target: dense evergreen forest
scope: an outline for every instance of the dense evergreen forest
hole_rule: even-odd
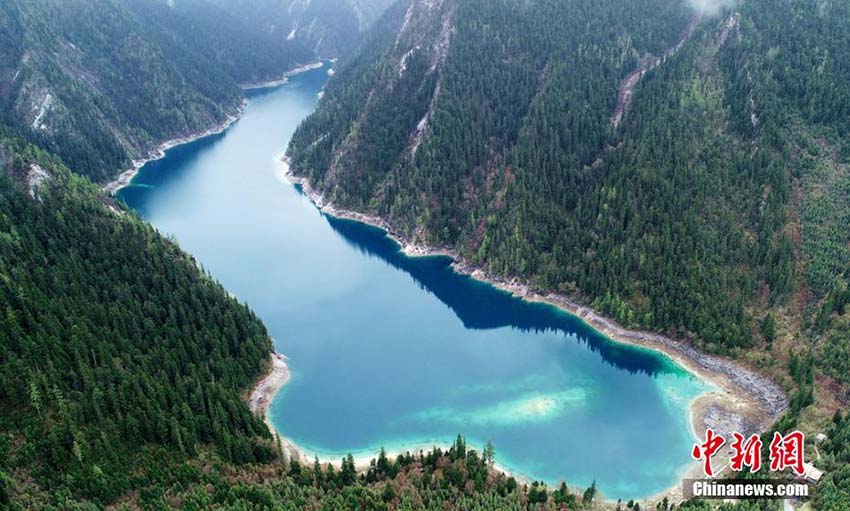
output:
[[[266,366],[271,344],[263,325],[248,308],[227,297],[223,288],[198,269],[192,259],[137,218],[113,205],[91,184],[69,172],[57,159],[26,143],[4,139],[0,143],[0,379],[0,447],[3,470],[18,469],[42,488],[107,503],[133,489],[137,459],[145,445],[166,448],[176,456],[194,454],[196,444],[215,445],[228,462],[268,461],[273,457],[270,435],[264,424],[250,413],[240,397]]]
[[[204,131],[237,112],[244,97],[238,84],[279,78],[286,69],[315,59],[311,52],[295,43],[268,35],[212,3],[200,0],[171,3],[157,0],[10,0],[0,3],[0,108],[3,122],[24,137],[60,156],[73,170],[97,181],[106,181],[163,141]]]
[[[732,9],[701,17],[680,0],[402,0],[391,6],[328,86],[317,112],[300,127],[288,152],[293,168],[339,205],[385,216],[408,238],[450,248],[497,276],[519,276],[540,290],[569,293],[627,325],[691,339],[704,350],[736,356],[777,378],[791,393],[791,408],[776,428],[824,431],[818,465],[828,472],[811,502],[816,511],[845,511],[850,500],[850,418],[840,411],[823,420],[823,396],[845,407],[850,364],[850,4],[836,0],[742,0]],[[519,482],[493,469],[493,445],[476,450],[459,437],[449,450],[378,457],[365,472],[356,470],[351,456],[337,466],[288,462],[262,420],[251,415],[242,398],[266,366],[271,343],[262,324],[176,246],[78,174],[102,182],[161,140],[205,129],[234,113],[243,97],[237,84],[272,78],[318,51],[343,54],[387,2],[350,0],[348,17],[330,18],[331,2],[287,2],[286,14],[265,10],[281,3],[207,0],[11,0],[0,3],[0,90],[4,127],[0,139],[0,509],[443,510],[585,510],[603,505],[595,487],[580,490]],[[661,503],[650,507],[659,510],[777,511],[778,501]],[[646,69],[620,122],[614,122],[623,83],[636,69]],[[608,507],[638,511],[643,503],[621,502]]]
[[[84,180],[68,171],[58,159],[23,141],[0,137],[0,403],[0,509],[93,510],[109,505],[116,509],[327,510],[575,510],[595,508],[603,497],[593,486],[578,492],[563,484],[552,489],[541,483],[523,484],[493,469],[494,446],[488,445],[477,451],[459,436],[449,450],[403,454],[392,460],[382,452],[366,470],[357,470],[350,455],[339,466],[285,462],[262,421],[252,416],[241,398],[266,365],[270,342],[262,325],[248,309],[232,299],[173,244]],[[621,509],[640,509],[639,503],[621,503]],[[746,504],[741,510],[772,509]],[[835,461],[845,455],[837,443]],[[661,502],[659,509],[674,509]]]
[[[765,330],[787,306],[803,311],[790,327],[821,348],[846,354],[846,336],[819,342],[828,318],[844,311],[842,298],[846,285],[840,276],[850,263],[847,113],[850,6],[845,2],[792,0],[778,8],[766,0],[750,0],[717,15],[699,14],[680,1],[666,0],[586,2],[582,0],[411,2],[397,4],[330,84],[316,112],[301,125],[288,150],[294,172],[304,175],[336,205],[386,217],[406,238],[456,250],[461,257],[500,277],[520,277],[539,290],[577,296],[627,326],[661,331],[692,340],[705,351],[742,355],[773,342]],[[622,82],[637,69],[649,69],[635,87],[631,105],[620,123],[612,122]]]
[[[841,1],[743,0],[708,13],[688,7],[711,2],[542,0],[534,2],[408,1],[394,5],[355,55],[340,67],[313,115],[300,126],[287,151],[293,169],[336,206],[382,216],[406,239],[448,249],[497,278],[518,278],[540,292],[557,292],[581,300],[628,327],[662,332],[710,352],[734,357],[774,378],[792,394],[792,410],[779,426],[841,434],[826,422],[835,410],[848,407],[850,376],[850,142],[850,4]],[[828,481],[814,501],[816,509],[843,509],[849,499],[845,454],[836,454]],[[704,503],[691,503],[692,509],[715,509]]]
[[[196,2],[211,2],[273,37],[283,39],[311,50],[314,54],[323,58],[343,58],[356,49],[363,34],[392,2],[391,0],[255,0],[236,2],[229,0],[189,0]]]

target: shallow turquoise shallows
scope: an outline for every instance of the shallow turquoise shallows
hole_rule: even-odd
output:
[[[451,442],[459,432],[479,447],[492,438],[500,466],[528,478],[586,486],[594,480],[607,498],[643,498],[674,485],[689,460],[692,439],[688,402],[708,388],[665,357],[649,351],[613,343],[572,316],[547,305],[526,303],[492,287],[453,272],[446,257],[408,258],[377,228],[326,217],[282,177],[278,159],[299,122],[312,111],[328,74],[326,67],[298,75],[285,86],[253,93],[243,118],[227,132],[170,150],[164,159],[147,164],[120,196],[161,231],[173,236],[236,297],[248,303],[267,325],[279,351],[289,356],[293,379],[274,400],[270,416],[280,431],[306,451],[324,458],[371,453],[384,446],[390,451]]]

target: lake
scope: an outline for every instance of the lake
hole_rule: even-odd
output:
[[[594,481],[607,498],[644,498],[678,483],[682,470],[689,464],[692,439],[688,403],[709,388],[663,355],[611,341],[575,317],[547,304],[527,302],[453,271],[446,257],[409,258],[378,228],[325,216],[283,177],[279,159],[298,123],[312,111],[328,75],[328,66],[295,76],[284,86],[252,92],[243,118],[226,131],[170,150],[164,159],[148,163],[119,197],[162,232],[171,235],[238,299],[248,303],[266,323],[278,351],[288,356],[293,378],[272,403],[270,417],[279,431],[310,455],[337,459],[349,452],[359,455],[376,453],[383,445],[390,451],[450,444],[459,432],[480,450],[489,438],[494,442],[498,465],[530,479],[585,487]]]

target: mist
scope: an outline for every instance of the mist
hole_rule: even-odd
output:
[[[712,16],[716,15],[726,8],[730,8],[734,6],[737,0],[687,0],[689,5],[696,11],[703,15]]]

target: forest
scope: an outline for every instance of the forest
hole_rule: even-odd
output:
[[[357,47],[363,35],[393,1],[389,0],[313,0],[306,2],[299,0],[254,0],[239,2],[228,0],[187,0],[194,5],[213,5],[226,11],[273,38],[282,39],[312,51],[314,55],[325,59],[344,58]]]
[[[831,295],[846,288],[841,276],[850,261],[847,172],[848,70],[850,7],[842,1],[788,1],[779,10],[766,1],[751,0],[716,16],[701,17],[680,1],[548,0],[529,4],[513,2],[442,2],[427,23],[438,28],[451,21],[450,45],[438,44],[442,31],[416,27],[418,40],[404,24],[406,8],[417,9],[418,1],[395,5],[362,48],[331,80],[316,112],[301,125],[287,150],[293,171],[304,176],[335,205],[384,217],[406,238],[455,251],[463,259],[497,277],[517,277],[541,292],[558,292],[580,299],[626,326],[658,331],[694,342],[701,350],[740,357],[772,343],[761,327],[792,306],[801,311],[792,335],[809,338],[816,349],[845,350],[842,338],[820,342]],[[659,65],[645,73],[620,124],[612,123],[621,82],[635,69],[656,58]]]
[[[746,0],[715,13],[697,12],[681,2],[545,0],[538,2],[404,2],[393,7],[358,52],[341,66],[313,114],[300,126],[287,151],[293,169],[336,206],[380,216],[403,238],[447,250],[496,279],[516,279],[543,294],[555,292],[585,303],[628,328],[660,332],[711,353],[734,358],[777,380],[792,396],[792,411],[781,425],[822,432],[834,410],[847,408],[850,341],[848,270],[850,263],[850,144],[847,137],[850,102],[850,5],[844,2]],[[815,509],[842,509],[838,503],[850,497],[840,468]],[[615,122],[625,79],[643,68],[621,121]],[[415,27],[406,21],[412,12],[419,21]]]
[[[60,156],[74,171],[101,183],[107,181],[165,141],[205,131],[237,113],[244,98],[239,85],[280,78],[286,70],[316,59],[310,50],[269,35],[214,4],[204,1],[169,3],[150,0],[53,0],[27,1],[11,0],[0,3],[0,108],[3,123],[21,136]]]
[[[145,223],[108,200],[94,185],[68,171],[56,158],[20,140],[3,138],[0,144],[0,396],[0,447],[3,470],[24,471],[34,484],[51,491],[106,504],[138,486],[136,470],[146,455],[145,446],[156,446],[179,456],[192,455],[199,444],[216,446],[225,461],[241,463],[272,460],[274,446],[266,426],[251,414],[240,396],[264,370],[272,346],[264,327],[248,308],[228,297],[222,287],[200,270],[191,258]]]
[[[844,511],[850,498],[850,419],[847,414],[850,337],[850,3],[834,0],[743,1],[718,15],[699,14],[679,0],[403,0],[390,7],[330,81],[314,115],[302,123],[287,152],[294,172],[304,176],[337,205],[386,217],[406,238],[449,249],[494,276],[519,278],[541,292],[558,292],[582,301],[628,327],[662,332],[768,373],[789,392],[791,406],[775,428],[825,432],[817,465],[828,472],[810,503],[816,511]],[[236,113],[243,98],[238,84],[276,77],[314,51],[252,28],[264,11],[239,13],[218,2],[11,0],[0,5],[0,167],[0,509],[443,510],[578,510],[600,508],[605,496],[591,488],[518,481],[493,467],[494,446],[468,446],[460,435],[450,449],[378,457],[363,471],[348,457],[337,465],[288,461],[262,419],[252,415],[242,398],[267,367],[271,342],[262,323],[174,243],[95,187],[165,139],[202,131]],[[687,502],[675,507],[661,500],[655,510],[777,511],[778,501]],[[624,79],[647,65],[620,123],[612,122]],[[608,507],[638,511],[646,504],[620,501]]]
[[[364,471],[348,455],[339,465],[288,461],[260,418],[252,416],[242,398],[266,367],[271,344],[263,326],[247,307],[235,301],[185,253],[85,179],[70,172],[58,158],[20,139],[3,135],[0,139],[0,316],[0,488],[0,508],[14,510],[176,509],[363,510],[573,510],[596,509],[605,497],[593,487],[579,489],[562,484],[552,487],[540,482],[520,482],[494,468],[495,445],[468,446],[460,434],[450,449],[403,454],[391,460],[383,451]],[[829,460],[839,466],[847,462],[841,437],[835,433]],[[723,507],[748,511],[775,509],[775,502]],[[639,502],[616,503],[621,510],[641,510]],[[797,372],[804,383],[812,369],[804,362]],[[829,481],[841,492],[846,482],[835,477]],[[662,500],[655,509],[677,509]],[[823,500],[839,498],[826,491]],[[848,424],[836,418],[836,427]]]

